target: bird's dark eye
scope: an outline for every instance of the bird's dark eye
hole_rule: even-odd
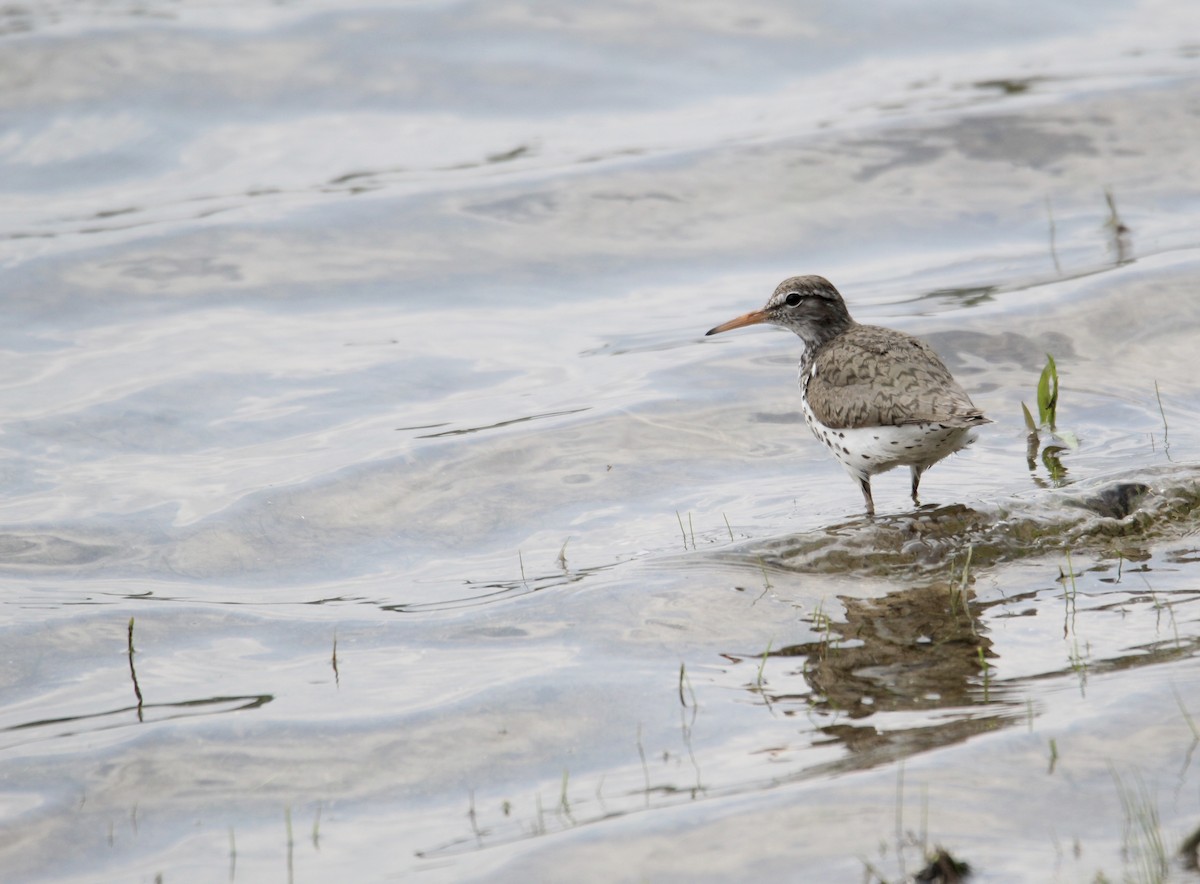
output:
[[[801,303],[802,297],[799,293],[793,292],[788,294],[785,300],[785,304],[790,307],[796,307]]]

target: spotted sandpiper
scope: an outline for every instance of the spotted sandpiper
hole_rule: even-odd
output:
[[[806,345],[799,366],[802,409],[808,426],[861,487],[868,515],[875,514],[870,482],[872,476],[902,465],[910,466],[912,499],[919,506],[918,489],[921,474],[935,463],[973,441],[973,428],[991,422],[972,402],[933,350],[921,340],[896,330],[859,324],[851,318],[841,295],[831,283],[818,275],[790,277],[778,285],[765,306],[710,329],[708,335],[759,323],[770,323],[792,330]]]

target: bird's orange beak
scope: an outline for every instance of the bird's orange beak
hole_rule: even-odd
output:
[[[706,332],[706,335],[711,335],[742,327],[765,322],[768,320],[768,315],[765,309],[754,310],[715,327]]]

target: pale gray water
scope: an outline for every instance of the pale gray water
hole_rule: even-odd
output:
[[[1091,5],[873,4],[848,11],[788,4],[384,3],[11,5],[0,17],[0,350],[0,672],[0,877],[7,881],[512,880],[903,880],[936,842],[992,881],[1155,880],[1156,834],[1175,880],[1195,880],[1175,851],[1200,824],[1196,766],[1200,584],[1195,565],[1200,243],[1200,12],[1181,1]],[[928,509],[913,517],[902,472],[876,478],[877,524],[861,521],[859,492],[803,427],[794,381],[797,339],[755,329],[704,340],[704,329],[761,303],[781,277],[805,271],[832,278],[858,318],[925,335],[997,424],[921,483]],[[1080,436],[1063,480],[1027,463],[1023,417],[1048,351],[1062,374],[1060,423]],[[1127,514],[1095,503],[1103,490],[1145,484]]]

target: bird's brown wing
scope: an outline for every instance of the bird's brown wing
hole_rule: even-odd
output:
[[[935,422],[957,427],[967,427],[990,422],[974,405],[933,350],[919,339],[894,330],[870,326],[856,326],[820,349],[813,363],[807,389],[809,404],[818,420],[832,428],[900,425],[924,422]]]

